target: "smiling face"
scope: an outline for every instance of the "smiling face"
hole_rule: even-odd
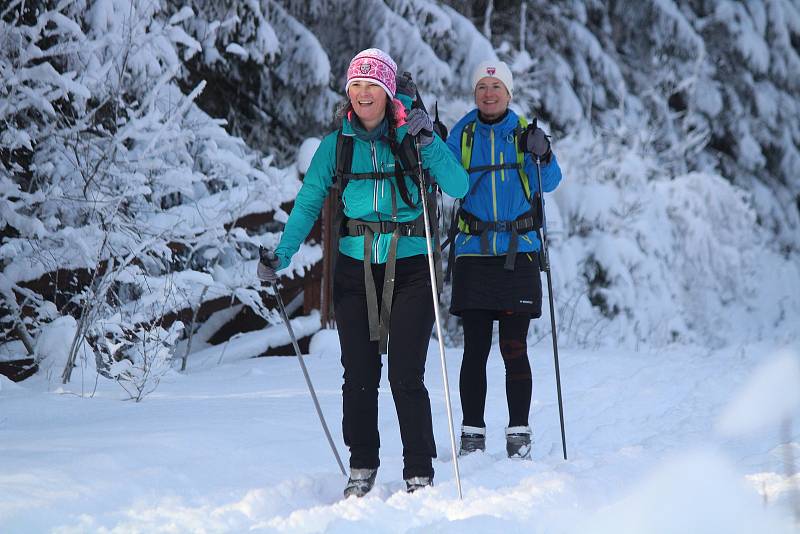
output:
[[[511,97],[502,81],[496,78],[490,77],[484,77],[477,82],[475,90],[475,101],[478,109],[483,117],[490,120],[496,119],[504,114],[508,107]]]
[[[366,81],[360,80],[356,80],[351,83],[348,90],[348,96],[355,112],[367,130],[371,130],[383,120],[386,109],[387,94],[380,85]]]

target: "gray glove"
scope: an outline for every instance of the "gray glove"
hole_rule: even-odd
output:
[[[535,125],[535,123],[525,131],[525,141],[523,145],[528,152],[546,162],[550,161],[550,143],[549,138],[542,129]]]
[[[433,122],[429,115],[421,108],[415,108],[407,115],[406,119],[408,127],[407,134],[413,136],[419,136],[419,143],[421,147],[429,145],[433,140]]]
[[[271,284],[276,282],[278,279],[277,270],[280,266],[281,262],[272,250],[266,249],[262,247],[260,250],[260,260],[257,267],[257,276],[260,280]]]

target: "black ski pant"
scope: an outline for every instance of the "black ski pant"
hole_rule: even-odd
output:
[[[424,383],[425,362],[434,319],[429,271],[426,255],[397,259],[388,344],[388,377],[400,427],[404,462],[403,477],[433,476],[432,460],[436,455],[429,395]],[[370,341],[363,267],[362,262],[339,253],[334,279],[334,308],[342,354],[341,359],[344,370],[343,399],[343,433],[345,444],[350,448],[350,468],[375,468],[379,467],[378,394],[382,363],[377,341]],[[379,306],[385,271],[385,264],[372,264]]]
[[[515,313],[492,310],[466,309],[462,313],[464,340],[464,350],[459,383],[463,421],[463,425],[485,428],[484,414],[487,388],[486,367],[491,346],[493,321],[499,320],[499,345],[506,372],[506,390],[509,418],[508,426],[527,426],[532,394],[532,375],[527,353],[527,334],[531,317],[529,313]]]

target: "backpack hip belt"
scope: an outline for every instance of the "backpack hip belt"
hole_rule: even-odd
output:
[[[389,234],[398,231],[401,237],[425,237],[423,217],[421,215],[414,220],[407,222],[383,221],[369,221],[357,219],[347,219],[346,223],[342,225],[341,231],[343,236],[364,236],[369,230],[374,234]]]
[[[489,255],[489,245],[488,234],[490,230],[496,232],[510,232],[510,240],[506,255],[505,269],[513,271],[515,266],[515,261],[518,248],[518,236],[534,230],[538,230],[541,226],[541,218],[532,210],[514,220],[490,221],[483,221],[461,207],[458,212],[458,227],[461,232],[468,235],[480,235],[481,255]]]

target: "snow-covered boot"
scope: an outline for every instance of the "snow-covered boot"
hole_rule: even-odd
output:
[[[529,426],[506,427],[506,446],[508,457],[518,459],[531,459],[531,430]]]
[[[459,456],[464,456],[476,451],[485,451],[485,445],[486,429],[482,427],[462,426],[461,433],[461,440],[459,452]]]
[[[433,485],[433,481],[432,477],[423,477],[412,477],[405,480],[407,488],[407,493],[412,493],[420,489]]]
[[[352,496],[362,497],[368,493],[373,487],[376,479],[377,469],[365,468],[351,468],[351,471],[349,479],[343,493],[345,498]]]

